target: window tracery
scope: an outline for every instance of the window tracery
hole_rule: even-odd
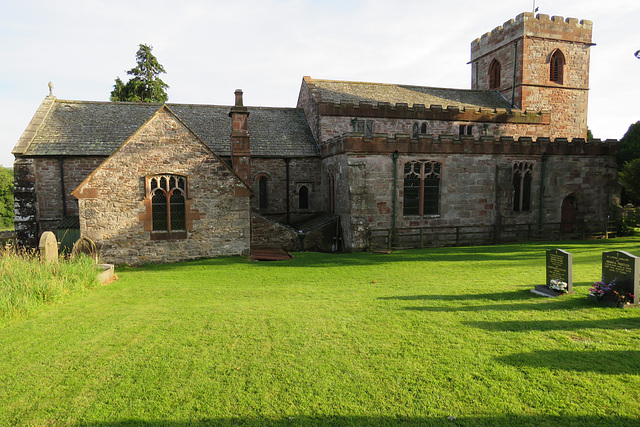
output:
[[[411,161],[404,164],[404,180],[403,215],[415,215],[419,216],[432,215],[439,215],[441,171],[441,163],[433,161]]]

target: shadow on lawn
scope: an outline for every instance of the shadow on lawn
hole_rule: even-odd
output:
[[[380,297],[381,300],[400,300],[413,301],[417,300],[434,301],[453,301],[476,300],[507,301],[526,300],[531,299],[532,294],[527,290],[520,290],[516,291],[476,294],[433,294],[400,296]]]
[[[536,262],[543,266],[545,262],[545,250],[561,247],[570,251],[574,250],[581,253],[589,252],[589,255],[580,255],[582,260],[597,261],[601,256],[602,250],[614,250],[618,249],[633,252],[640,252],[640,243],[630,242],[624,240],[618,241],[612,239],[563,242],[527,242],[520,244],[510,244],[483,246],[453,247],[446,247],[430,249],[417,249],[396,251],[389,254],[378,254],[366,252],[336,253],[329,253],[307,252],[295,253],[295,259],[283,261],[249,261],[247,257],[233,256],[203,259],[167,264],[147,264],[140,268],[150,271],[177,271],[181,269],[206,268],[218,266],[242,264],[252,267],[268,268],[273,267],[308,268],[313,267],[336,267],[364,265],[382,265],[387,263],[419,261],[450,262],[464,262],[499,261],[510,263]]]
[[[510,332],[527,331],[542,331],[596,329],[621,330],[630,330],[640,328],[640,321],[636,318],[618,318],[616,319],[588,320],[587,321],[571,320],[556,320],[534,321],[515,321],[487,322],[482,321],[468,322],[463,322],[465,325],[491,331],[505,331]]]
[[[637,426],[639,422],[638,417],[619,417],[602,415],[586,416],[566,416],[544,415],[535,416],[505,415],[504,416],[470,417],[461,417],[450,420],[446,417],[401,417],[349,416],[326,416],[320,417],[296,416],[277,419],[249,418],[212,418],[181,422],[171,421],[147,421],[139,419],[133,419],[111,422],[83,423],[82,426],[92,427],[159,426],[175,427],[198,426],[264,426],[268,427],[285,426],[440,426],[444,425],[457,426],[473,425],[478,426],[508,426],[529,425],[554,427],[559,425],[564,426]]]
[[[446,302],[460,302],[461,304],[456,306],[451,304],[443,305],[411,306],[403,307],[407,310],[433,312],[478,311],[486,310],[501,311],[515,311],[519,310],[536,311],[565,310],[572,310],[592,307],[593,303],[585,298],[568,297],[548,298],[537,296],[531,293],[529,288],[515,291],[477,294],[452,294],[420,295],[381,297],[380,300],[427,301],[431,303]],[[467,304],[475,300],[480,304]]]
[[[613,351],[596,351],[541,350],[528,353],[519,353],[495,358],[500,362],[518,367],[527,366],[535,368],[543,367],[554,370],[562,370],[588,372],[616,375],[622,374],[635,375],[640,374],[640,351],[629,350]]]

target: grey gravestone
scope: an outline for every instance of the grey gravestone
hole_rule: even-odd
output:
[[[50,231],[47,231],[42,234],[40,239],[39,244],[40,257],[42,261],[49,262],[58,262],[58,243],[56,237],[54,233]]]
[[[602,253],[602,281],[608,284],[615,280],[616,284],[624,289],[624,291],[634,295],[632,305],[638,305],[639,301],[639,286],[640,258],[625,251],[611,251]]]
[[[546,251],[546,285],[536,285],[532,292],[541,295],[555,297],[565,293],[548,288],[551,280],[557,280],[567,283],[567,293],[573,293],[572,282],[572,254],[561,249],[551,249]]]

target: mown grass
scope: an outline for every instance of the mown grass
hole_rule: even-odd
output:
[[[93,287],[97,285],[97,272],[94,261],[86,256],[76,257],[56,263],[40,262],[37,252],[10,249],[4,249],[0,247],[0,320],[24,316],[38,309],[43,305],[58,301],[71,294]]]
[[[0,425],[256,425],[640,425],[640,310],[600,307],[586,298],[589,285],[600,278],[601,251],[618,249],[640,254],[639,239],[618,239],[607,241],[547,243],[394,252],[390,255],[301,253],[288,262],[257,263],[236,257],[118,270],[119,281],[71,298],[23,320],[5,321],[0,331]],[[528,290],[545,281],[545,249],[559,247],[574,253],[574,294],[552,299],[535,296]]]

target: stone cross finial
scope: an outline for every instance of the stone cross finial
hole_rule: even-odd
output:
[[[54,87],[52,82],[50,80],[48,83],[49,92],[49,96],[53,96],[53,89]]]

